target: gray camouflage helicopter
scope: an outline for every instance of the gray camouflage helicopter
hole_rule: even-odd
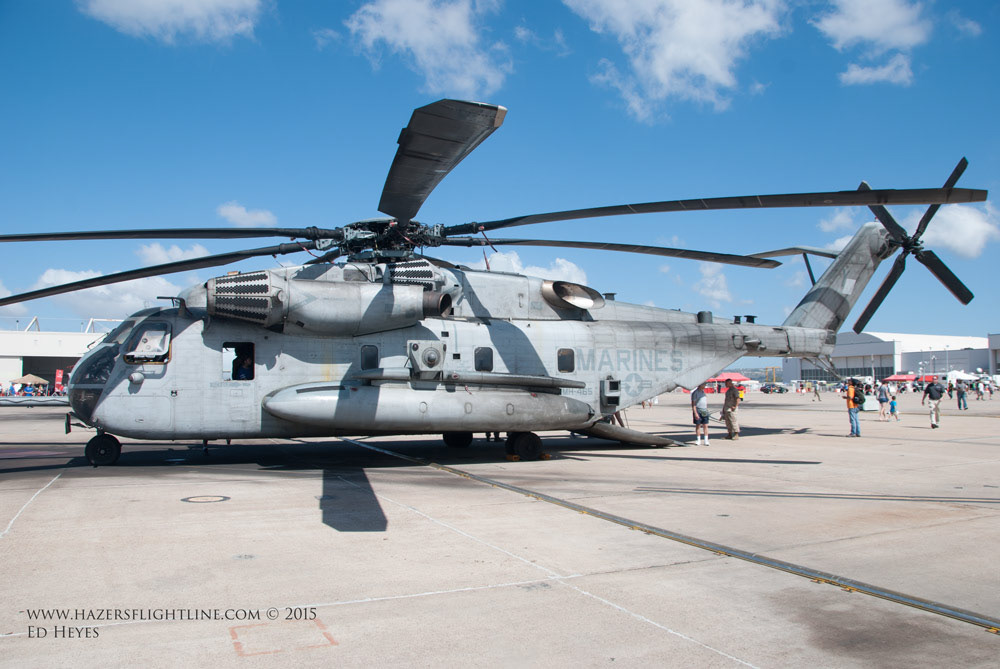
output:
[[[86,456],[94,466],[116,463],[122,447],[115,435],[139,439],[188,440],[442,433],[447,446],[468,447],[474,432],[507,432],[507,454],[534,460],[542,454],[538,430],[567,430],[638,444],[671,445],[671,440],[611,425],[605,419],[614,412],[679,387],[692,388],[744,355],[828,359],[837,332],[880,263],[901,249],[887,277],[854,327],[861,331],[902,273],[908,254],[920,261],[964,304],[974,296],[920,239],[940,203],[985,201],[986,191],[953,187],[967,164],[963,158],[942,188],[848,191],[681,200],[581,209],[448,226],[420,224],[413,218],[436,185],[504,121],[505,107],[445,99],[416,110],[402,132],[378,208],[389,217],[355,222],[336,228],[216,228],[91,231],[0,236],[0,242],[155,238],[168,239],[287,237],[294,242],[152,266],[1,298],[0,306],[127,280],[224,265],[241,259],[316,250],[322,254],[301,266],[226,274],[184,291],[169,307],[143,310],[129,317],[77,362],[68,385],[71,415],[98,432],[87,444]],[[830,256],[834,260],[780,327],[742,321],[717,323],[710,312],[688,313],[607,300],[593,288],[573,283],[458,266],[417,253],[423,247],[482,245],[586,248],[677,257],[766,268],[780,264],[771,257],[796,254]],[[803,246],[746,256],[649,246],[549,240],[487,238],[486,233],[514,226],[593,217],[676,211],[812,206],[869,206],[880,223],[865,223],[839,255]],[[913,235],[908,235],[884,207],[888,204],[931,204]]]

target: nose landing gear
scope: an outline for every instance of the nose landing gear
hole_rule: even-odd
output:
[[[113,436],[105,433],[100,433],[89,440],[85,448],[85,455],[87,459],[94,467],[112,465],[120,458],[121,448],[120,442]]]

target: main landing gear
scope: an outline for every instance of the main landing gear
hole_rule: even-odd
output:
[[[473,432],[449,432],[443,434],[443,440],[446,446],[453,448],[466,448],[470,446],[473,440]]]
[[[505,445],[505,451],[509,458],[525,461],[531,461],[547,458],[542,450],[542,444],[540,438],[533,432],[513,432],[508,434]],[[443,434],[443,439],[446,446],[453,448],[466,448],[473,442],[473,432],[450,432]]]
[[[533,461],[544,457],[540,438],[534,432],[513,432],[508,435],[505,446],[505,449],[508,456],[513,456],[522,461]]]
[[[121,452],[121,447],[120,443],[114,436],[104,433],[100,433],[89,440],[85,448],[85,455],[87,459],[94,467],[112,465],[119,459]]]

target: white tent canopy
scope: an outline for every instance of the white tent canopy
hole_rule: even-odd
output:
[[[974,381],[979,379],[978,375],[971,374],[958,370],[955,370],[948,372],[946,377],[948,382],[954,382],[959,380],[970,381]]]

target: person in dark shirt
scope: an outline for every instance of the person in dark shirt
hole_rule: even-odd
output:
[[[940,419],[940,402],[945,392],[944,388],[936,381],[932,381],[926,385],[920,404],[925,405],[925,400],[929,400],[929,409],[931,428],[935,429],[939,427]]]
[[[253,361],[252,357],[247,355],[240,359],[238,365],[235,370],[234,377],[235,380],[251,380],[254,378]]]

